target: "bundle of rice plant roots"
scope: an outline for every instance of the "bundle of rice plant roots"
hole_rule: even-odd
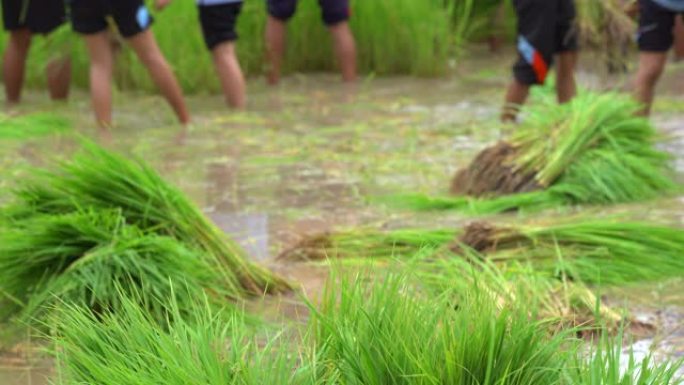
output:
[[[626,65],[634,34],[637,29],[637,24],[626,11],[628,3],[632,0],[605,0],[601,1],[587,0],[576,0],[577,14],[576,20],[582,46],[595,48],[605,56],[606,63],[610,72],[626,71]]]
[[[45,312],[60,302],[82,306],[97,312],[119,309],[122,293],[140,293],[141,304],[158,320],[164,319],[165,315],[158,302],[175,294],[175,300],[181,311],[188,312],[193,303],[205,290],[220,291],[222,277],[197,250],[187,248],[174,238],[144,232],[135,226],[129,225],[119,210],[90,210],[57,215],[40,215],[14,222],[12,228],[3,229],[0,237],[0,322],[15,316],[23,323],[44,319]]]
[[[280,253],[279,259],[294,261],[313,261],[337,258],[408,258],[416,256],[419,250],[423,250],[427,253],[431,250],[441,247],[454,238],[454,232],[450,230],[438,231],[428,231],[416,229],[400,229],[392,231],[383,231],[372,229],[357,229],[347,231],[331,232],[305,237],[296,244]]]
[[[188,304],[197,295],[188,295],[187,291],[211,293],[217,300],[281,292],[290,288],[288,283],[271,272],[249,261],[245,252],[210,221],[177,189],[166,182],[151,168],[140,161],[130,160],[86,142],[84,151],[70,161],[61,163],[57,171],[37,170],[15,191],[15,200],[2,213],[4,228],[0,235],[0,317],[4,319],[17,315],[36,317],[52,299],[82,304],[96,310],[118,306],[113,286],[125,281],[133,289],[141,289],[145,303],[155,303],[149,299],[168,297],[171,285],[176,285],[180,304]]]
[[[541,208],[562,204],[607,204],[645,200],[671,193],[679,188],[673,180],[668,154],[655,147],[657,136],[655,130],[648,120],[634,115],[639,109],[639,105],[628,97],[612,93],[604,94],[584,92],[570,103],[563,105],[542,103],[529,108],[525,121],[510,138],[482,151],[469,166],[458,171],[452,182],[451,191],[454,197],[433,198],[417,196],[402,196],[398,204],[419,209],[459,209],[479,214],[500,212],[505,210]]]
[[[66,132],[71,129],[70,122],[65,118],[56,114],[44,113],[37,113],[28,115],[14,116],[8,116],[0,113],[0,140],[20,139],[24,139]]]

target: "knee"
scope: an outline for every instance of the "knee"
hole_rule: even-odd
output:
[[[26,29],[21,29],[23,30],[12,31],[10,35],[9,40],[11,44],[16,50],[24,52],[28,52],[32,39],[32,35],[30,31]]]

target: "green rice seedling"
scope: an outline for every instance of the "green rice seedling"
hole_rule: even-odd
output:
[[[602,1],[584,0],[576,1],[577,13],[576,21],[582,45],[596,49],[603,54],[610,72],[625,71],[629,52],[629,47],[631,49],[634,32],[637,28],[637,23],[625,11],[629,1],[621,0],[606,0]]]
[[[515,261],[527,261],[536,269],[557,276],[567,276],[574,280],[596,284],[623,284],[681,276],[684,271],[684,260],[680,257],[684,252],[684,233],[683,229],[645,222],[598,219],[583,219],[499,228],[484,223],[475,223],[467,228],[459,241],[483,254],[483,258],[499,263],[509,263]],[[463,249],[458,245],[454,250],[459,254]]]
[[[617,338],[601,337],[598,342],[590,346],[588,353],[576,355],[574,361],[567,367],[565,383],[571,385],[600,385],[609,384],[632,385],[659,385],[666,384],[677,385],[683,382],[680,374],[683,364],[681,359],[669,362],[656,362],[653,357],[649,355],[640,359],[636,358],[633,349],[623,349],[623,335],[619,334]]]
[[[326,234],[305,239],[296,246],[281,254],[283,258],[310,260],[339,257],[344,258],[427,259],[436,263],[444,259],[453,259],[456,254],[469,263],[480,260],[486,260],[497,264],[502,268],[529,263],[534,270],[545,273],[547,277],[566,278],[591,284],[621,284],[654,280],[679,276],[684,272],[684,261],[680,257],[684,252],[684,232],[681,228],[642,221],[626,221],[619,218],[607,219],[597,219],[586,217],[576,217],[568,219],[498,227],[485,222],[473,222],[461,230],[437,229],[419,229],[383,231],[375,230],[358,230]]]
[[[419,286],[434,296],[451,295],[458,300],[474,286],[489,294],[491,301],[499,307],[525,300],[527,304],[534,304],[539,319],[548,320],[548,327],[553,331],[579,327],[578,334],[587,334],[599,330],[611,332],[616,331],[622,326],[631,322],[628,313],[606,306],[584,283],[557,279],[535,269],[531,263],[513,262],[503,265],[487,260],[479,260],[474,253],[467,258],[424,258],[408,262],[406,269],[411,272]]]
[[[419,250],[432,250],[443,246],[454,238],[454,232],[450,230],[442,230],[431,231],[412,229],[400,229],[392,231],[381,231],[370,229],[353,230],[321,234],[305,238],[294,246],[284,251],[279,255],[279,259],[306,261],[312,261],[330,258],[409,258],[415,256]]]
[[[150,314],[160,320],[166,316],[158,301],[175,296],[176,305],[184,312],[188,312],[196,298],[201,297],[204,291],[221,292],[221,276],[198,251],[187,248],[174,238],[146,233],[128,223],[118,210],[88,210],[58,215],[41,215],[14,222],[0,233],[0,322],[15,318],[22,323],[44,320],[46,310],[54,306],[56,302],[76,305],[99,312],[119,310],[122,293],[138,293],[143,306],[147,307]]]
[[[417,194],[396,197],[389,202],[416,209],[457,209],[476,214],[487,214],[518,209],[536,209],[565,204],[610,204],[645,200],[673,193],[679,189],[673,178],[669,155],[655,147],[657,136],[655,129],[646,119],[634,116],[640,107],[627,96],[584,92],[570,103],[560,106],[547,102],[528,108],[526,120],[506,142],[501,142],[482,151],[468,168],[460,170],[452,182],[453,197],[431,198]]]
[[[86,143],[84,150],[70,161],[61,163],[58,172],[38,171],[16,192],[18,200],[13,211],[16,217],[39,214],[61,214],[77,211],[80,207],[119,210],[128,223],[136,226],[144,231],[172,237],[184,244],[199,251],[210,266],[222,276],[221,285],[225,292],[236,298],[251,294],[256,295],[279,292],[289,289],[288,283],[262,267],[250,262],[243,249],[228,237],[207,218],[201,212],[181,191],[167,183],[157,172],[141,161],[128,159],[123,156],[105,150],[93,144]]]
[[[58,133],[63,133],[71,130],[71,125],[69,121],[63,117],[58,115],[46,113],[35,113],[35,114],[20,116],[9,116],[0,114],[0,140],[24,139],[48,135]]]
[[[568,331],[549,337],[544,324],[531,320],[530,313],[535,309],[519,304],[498,308],[487,293],[474,289],[458,303],[453,303],[449,296],[427,297],[418,292],[403,278],[390,276],[381,281],[364,285],[358,280],[335,282],[329,286],[319,309],[313,308],[312,325],[322,371],[339,378],[339,383],[354,384],[560,384],[562,369],[573,347],[572,338],[568,338]]]
[[[244,316],[237,312],[222,313],[215,311],[207,304],[198,303],[192,313],[193,318],[181,317],[179,307],[172,301],[167,301],[169,313],[173,315],[162,328],[146,311],[138,306],[139,301],[123,297],[120,311],[96,316],[82,308],[71,305],[66,306],[54,320],[56,333],[54,339],[58,370],[56,384],[63,385],[88,383],[105,385],[138,384],[200,384],[215,385],[238,384],[242,385],[283,384],[315,384],[300,378],[308,378],[306,363],[301,361],[284,337],[267,335],[261,336],[245,321]]]

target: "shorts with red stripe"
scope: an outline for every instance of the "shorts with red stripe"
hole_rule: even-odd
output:
[[[578,50],[578,35],[575,21],[576,15],[574,0],[513,0],[514,6],[518,20],[518,38],[517,42],[519,57],[513,68],[514,75],[517,81],[527,85],[544,84],[556,54]]]

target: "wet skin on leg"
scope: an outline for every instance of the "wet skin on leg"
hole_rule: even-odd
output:
[[[558,55],[557,60],[557,70],[556,89],[558,102],[562,104],[571,101],[576,96],[577,90],[575,76],[575,72],[577,64],[578,56],[577,52],[563,52]]]
[[[112,84],[113,62],[113,53],[108,32],[104,31],[99,33],[84,35],[90,60],[90,89],[93,108],[95,113],[96,121],[99,127],[104,130],[108,130],[112,123]]]
[[[348,22],[344,21],[328,27],[333,38],[335,50],[342,75],[343,82],[355,82],[357,78],[356,59],[356,47],[354,38]]]
[[[246,109],[246,89],[245,80],[235,52],[235,44],[232,42],[224,42],[213,48],[212,55],[215,67],[222,86],[223,91],[228,105],[237,109]]]
[[[634,87],[635,99],[643,105],[643,109],[639,113],[639,115],[646,116],[650,115],[652,105],[654,98],[655,88],[664,70],[667,59],[667,52],[644,52],[639,53],[639,66],[634,83]]]
[[[140,60],[147,69],[154,82],[173,109],[180,123],[184,125],[190,123],[190,116],[184,100],[181,88],[171,68],[162,53],[151,31],[148,29],[129,38],[127,40]]]
[[[19,103],[21,99],[21,93],[24,81],[26,61],[32,38],[32,33],[27,29],[22,29],[11,31],[8,41],[3,60],[3,76],[5,87],[6,100],[9,105]]]
[[[266,41],[267,57],[269,63],[269,67],[267,77],[268,84],[274,85],[278,84],[280,80],[282,65],[286,42],[287,26],[286,22],[269,15],[267,22],[265,37]]]

